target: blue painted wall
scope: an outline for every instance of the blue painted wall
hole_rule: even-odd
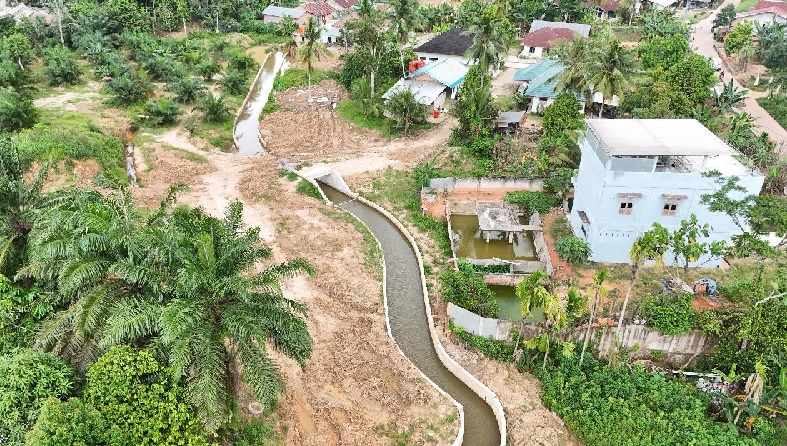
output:
[[[678,228],[681,220],[688,218],[693,212],[701,223],[709,223],[713,229],[708,240],[727,240],[739,230],[726,215],[710,211],[700,203],[701,196],[715,191],[715,183],[696,172],[654,172],[655,160],[643,158],[610,158],[589,129],[581,143],[581,160],[578,173],[574,183],[575,191],[573,207],[569,219],[574,234],[588,242],[592,250],[591,260],[596,262],[629,263],[629,252],[634,241],[657,222],[671,230]],[[746,188],[749,194],[759,194],[765,178],[760,174],[740,176],[740,185]],[[709,267],[718,266],[722,259],[701,258],[692,265]],[[678,205],[674,216],[662,216],[664,204],[670,202]],[[633,203],[631,215],[619,214],[620,204],[624,201]],[[686,195],[688,199],[678,200],[666,200],[662,195]],[[631,194],[641,194],[643,198],[620,198],[618,193]],[[580,219],[578,211],[584,211],[591,223],[585,224]],[[672,263],[672,256],[668,252],[664,259],[667,264]]]

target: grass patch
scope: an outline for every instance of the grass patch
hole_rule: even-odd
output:
[[[365,120],[363,110],[356,101],[348,99],[339,103],[337,107],[337,111],[340,117],[345,120],[362,128],[378,131],[382,136],[391,137],[391,129],[388,120],[382,117],[378,117],[370,116]]]
[[[194,153],[187,150],[171,146],[165,145],[164,147],[168,150],[175,152],[179,158],[203,164],[208,162],[207,158],[199,154]]]
[[[623,42],[637,42],[641,40],[643,36],[643,31],[642,27],[636,26],[624,26],[620,27],[612,27],[613,34]]]
[[[567,218],[564,215],[559,217],[555,218],[547,229],[549,234],[553,239],[553,240],[558,241],[570,237],[574,235]]]
[[[324,200],[318,188],[313,184],[305,179],[301,179],[301,181],[297,184],[296,188],[296,192],[301,194],[315,198],[321,201]]]
[[[122,182],[127,181],[124,162],[124,143],[116,136],[105,134],[88,118],[80,114],[58,110],[43,109],[41,122],[32,128],[24,130],[14,136],[23,166],[29,166],[33,161],[46,162],[56,162],[61,160],[74,159],[78,160],[95,159],[101,168],[101,174],[112,180]]]
[[[283,177],[290,181],[290,182],[294,182],[300,178],[294,171],[283,169],[279,171],[279,177]]]
[[[366,226],[351,214],[336,208],[331,207],[329,208],[320,208],[320,212],[332,219],[344,221],[352,225],[362,236],[364,248],[364,260],[363,264],[370,270],[374,272],[376,280],[382,281],[382,267],[383,253],[377,240]]]
[[[757,1],[758,0],[741,0],[737,7],[736,5],[735,11],[738,13],[745,12],[751,10],[756,5]]]
[[[308,74],[307,70],[291,68],[283,72],[285,73],[277,78],[274,85],[277,91],[283,91],[291,88],[308,87]],[[314,70],[311,75],[311,84],[315,85],[329,77],[331,72],[323,70]]]
[[[229,119],[222,123],[199,122],[190,128],[192,135],[207,140],[213,146],[218,148],[223,151],[231,151],[234,143],[233,138],[233,119]]]
[[[779,124],[783,128],[787,129],[787,98],[782,96],[778,97],[763,97],[757,99],[758,104],[764,108]]]

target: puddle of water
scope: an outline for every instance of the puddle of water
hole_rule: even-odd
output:
[[[499,258],[505,260],[537,260],[531,232],[513,233],[513,243],[509,243],[506,233],[500,232],[492,232],[489,242],[482,236],[479,226],[477,215],[455,215],[450,215],[452,231],[451,237],[455,247],[457,257],[462,258],[485,259]]]
[[[301,402],[297,402],[292,406],[296,413],[299,423],[300,427],[304,433],[309,434],[315,434],[317,431],[317,427],[308,411],[299,403]]]
[[[277,52],[268,55],[265,60],[257,78],[251,88],[251,93],[248,100],[241,111],[234,132],[237,142],[239,155],[252,155],[264,151],[259,135],[259,117],[265,105],[272,90],[276,75],[281,71],[284,63],[283,53]]]
[[[500,309],[498,318],[517,322],[523,321],[521,309],[521,301],[515,294],[515,287],[502,285],[489,285],[489,287],[495,294],[495,298]],[[538,307],[533,309],[529,317],[524,319],[524,323],[539,323],[545,321],[543,307]]]

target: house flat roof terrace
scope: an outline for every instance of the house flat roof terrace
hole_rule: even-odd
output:
[[[588,126],[603,145],[606,152],[612,157],[643,156],[703,156],[734,155],[736,152],[724,142],[695,119],[615,119],[611,120],[597,119],[587,120]]]

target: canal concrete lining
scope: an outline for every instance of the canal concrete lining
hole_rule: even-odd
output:
[[[387,211],[378,205],[350,192],[346,197],[337,199],[335,191],[326,195],[366,225],[378,241],[384,255],[384,298],[388,331],[400,351],[437,390],[454,401],[460,413],[460,431],[453,445],[490,446],[506,446],[506,424],[504,412],[498,396],[450,357],[441,344],[433,321],[423,269],[422,256],[413,238],[400,222]],[[321,169],[310,172],[325,177]],[[419,328],[425,324],[429,329]],[[307,172],[297,172],[301,175]]]

